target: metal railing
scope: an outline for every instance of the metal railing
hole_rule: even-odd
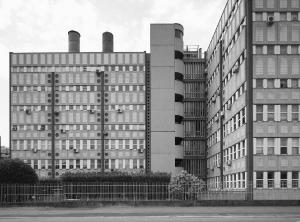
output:
[[[130,183],[63,183],[61,184],[38,184],[34,185],[12,184],[0,184],[0,204],[29,203],[42,203],[68,201],[190,201],[213,200],[246,200],[246,190],[219,190],[211,191],[191,192],[188,187],[180,192],[174,192],[167,183],[148,184]],[[254,200],[300,200],[300,189],[254,189]]]

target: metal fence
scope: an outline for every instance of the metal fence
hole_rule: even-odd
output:
[[[13,203],[45,203],[50,202],[73,201],[79,200],[86,201],[160,201],[180,201],[203,200],[246,200],[246,192],[243,190],[234,190],[191,192],[187,189],[180,192],[172,192],[172,191],[167,183],[158,184],[116,183],[68,183],[64,184],[42,184],[32,185],[10,184],[0,184],[0,204]],[[300,189],[288,190],[275,190],[262,189],[253,191],[254,199],[261,200],[300,200]]]

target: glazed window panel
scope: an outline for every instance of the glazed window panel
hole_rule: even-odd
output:
[[[287,41],[288,39],[288,28],[286,24],[279,24],[279,40],[282,41]]]
[[[291,0],[291,8],[299,8],[299,0]]]
[[[256,138],[256,154],[259,155],[263,155],[263,146],[264,148],[263,143],[263,138]]]
[[[258,75],[263,75],[264,71],[264,62],[262,58],[260,57],[256,57],[255,62],[255,74]]]
[[[287,0],[279,0],[279,4],[280,8],[287,8]]]
[[[255,29],[255,41],[260,42],[264,41],[264,28],[260,26],[257,26]]]
[[[291,61],[291,74],[294,75],[298,75],[300,74],[300,70],[299,63],[300,63],[299,58],[293,58]]]

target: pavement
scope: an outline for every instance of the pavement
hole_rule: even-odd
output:
[[[61,208],[39,207],[8,207],[0,208],[0,222],[77,222],[81,221],[90,222],[117,222],[115,221],[124,222],[144,222],[148,221],[155,222],[167,222],[171,221],[178,222],[199,222],[203,221],[207,222],[214,221],[232,222],[236,221],[275,222],[300,222],[300,207],[243,207],[161,207],[140,207],[118,206],[112,206],[108,207],[88,208]]]

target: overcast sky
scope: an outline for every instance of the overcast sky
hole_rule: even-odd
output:
[[[2,145],[8,146],[9,142],[9,86],[9,75],[8,68],[9,62],[8,58],[9,52],[32,52],[55,51],[68,51],[67,32],[72,29],[81,33],[81,51],[101,51],[102,47],[101,36],[104,31],[111,31],[114,35],[114,51],[145,51],[149,52],[150,34],[150,23],[181,23],[184,27],[184,45],[197,45],[206,50],[226,2],[226,0],[0,0],[0,98],[1,102],[0,117],[0,134],[2,137]]]

